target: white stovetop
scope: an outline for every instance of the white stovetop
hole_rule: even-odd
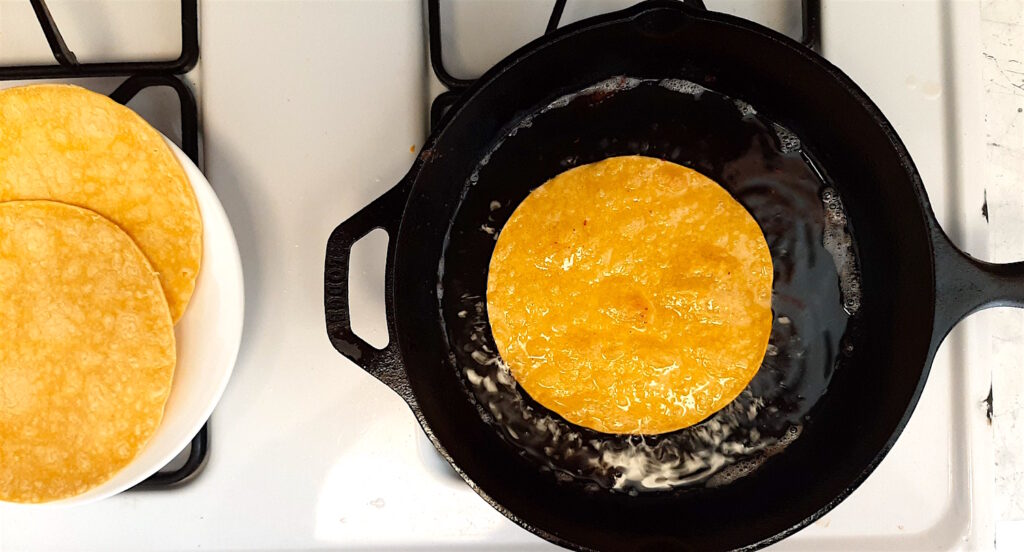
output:
[[[226,208],[238,238],[246,277],[246,327],[235,375],[212,421],[212,450],[207,468],[196,481],[174,492],[131,492],[94,505],[61,511],[24,513],[0,509],[0,549],[176,550],[188,548],[224,550],[346,548],[533,548],[547,545],[504,519],[474,494],[438,459],[401,399],[337,354],[327,340],[323,322],[322,277],[325,241],[334,226],[388,188],[406,172],[425,136],[430,74],[427,69],[421,1],[206,1],[201,4],[202,62],[190,78],[201,86],[206,172]],[[1012,187],[1005,185],[999,215],[989,188],[991,227],[981,217],[986,167],[984,112],[979,2],[883,2],[824,0],[825,54],[870,93],[900,132],[920,168],[941,221],[969,251],[985,259],[1008,254],[1009,247],[989,240],[1007,229],[999,219],[1014,218]],[[992,349],[991,332],[1011,327],[983,312],[962,325],[941,349],[920,406],[900,442],[866,484],[828,516],[777,547],[798,550],[991,548],[994,536],[992,439],[983,401],[989,390],[989,359],[1012,358]],[[468,77],[541,30],[550,0],[459,0],[442,2],[449,28],[466,39],[451,41],[447,52],[453,70]],[[150,20],[177,1],[99,0],[114,6],[103,26],[85,17],[67,24],[83,27],[64,35],[83,58],[79,43],[98,58],[113,45],[105,26],[146,19],[134,27],[165,38],[137,42],[147,56],[176,51],[175,35]],[[362,328],[382,338],[381,303],[382,241],[367,243],[353,261],[369,274],[354,284]],[[0,0],[0,59],[45,56],[45,43],[29,37],[22,0]],[[611,0],[571,1],[566,20],[631,2]],[[711,8],[756,13],[764,4],[707,0]],[[54,14],[87,12],[81,1],[50,1]],[[795,31],[793,18],[775,18],[770,23]],[[96,88],[112,87],[111,81],[92,81]],[[474,32],[473,21],[491,21]]]

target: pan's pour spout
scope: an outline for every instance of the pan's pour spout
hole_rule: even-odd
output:
[[[936,301],[934,325],[935,347],[960,320],[977,311],[992,307],[1008,306],[1024,308],[1024,261],[1005,264],[990,263],[976,259],[956,247],[942,229],[933,223],[932,230],[936,271]]]

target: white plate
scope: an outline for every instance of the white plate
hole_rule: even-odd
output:
[[[119,493],[139,483],[165,466],[181,452],[208,419],[226,387],[236,360],[242,333],[244,296],[241,262],[234,234],[223,208],[206,178],[184,153],[171,142],[167,141],[183,167],[194,190],[203,221],[203,258],[194,293],[184,315],[175,326],[177,358],[172,387],[165,409],[163,420],[150,441],[133,461],[109,480],[83,494],[62,500],[39,504],[23,504],[1,503],[4,507],[35,508],[76,505],[94,502]]]

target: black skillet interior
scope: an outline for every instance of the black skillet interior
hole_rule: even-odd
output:
[[[841,359],[849,317],[859,306],[859,287],[853,252],[835,194],[822,179],[796,135],[760,116],[753,107],[684,80],[645,80],[617,77],[551,101],[515,121],[474,172],[453,220],[443,263],[441,310],[454,366],[484,416],[513,448],[526,454],[563,484],[575,483],[596,491],[611,489],[623,492],[682,491],[725,483],[778,452],[801,431],[814,404],[826,392],[831,375]],[[773,308],[775,319],[767,356],[755,379],[739,399],[701,424],[670,434],[639,438],[623,435],[605,435],[574,426],[530,399],[501,369],[488,320],[485,295],[489,263],[497,236],[513,211],[532,189],[563,170],[613,156],[637,154],[658,157],[693,167],[721,184],[751,212],[765,233],[772,254],[774,267]],[[848,263],[841,283],[836,258]]]
[[[433,443],[487,501],[523,526],[551,540],[573,547],[619,549],[728,549],[768,543],[798,529],[838,503],[873,469],[905,424],[927,373],[934,303],[934,271],[926,197],[905,150],[883,117],[857,87],[824,61],[777,34],[732,17],[694,11],[674,4],[654,2],[572,26],[523,48],[482,78],[430,139],[408,179],[336,232],[328,251],[328,326],[337,347],[407,397]],[[791,131],[842,200],[857,246],[861,292],[856,333],[843,343],[843,361],[832,375],[825,394],[802,420],[800,437],[747,476],[719,486],[691,486],[687,492],[638,493],[602,491],[538,468],[538,461],[510,443],[467,394],[466,375],[455,367],[465,356],[451,350],[461,343],[459,297],[482,289],[491,234],[473,226],[492,217],[495,231],[526,192],[567,167],[617,154],[642,153],[685,163],[720,181],[747,206],[770,236],[777,272],[776,308],[798,323],[808,351],[805,365],[795,361],[775,375],[770,367],[763,382],[808,385],[805,399],[821,389],[829,368],[843,324],[836,273],[819,249],[821,181],[770,125],[772,121]],[[345,336],[343,236],[351,242],[375,224],[387,227],[391,236],[387,287],[392,345],[377,353]],[[615,94],[589,93],[522,126],[524,119],[563,96],[621,76],[650,80]],[[744,108],[711,94],[700,98],[661,86],[668,79],[684,79],[752,105],[759,115],[743,115]],[[452,254],[452,248],[466,248],[466,260]]]

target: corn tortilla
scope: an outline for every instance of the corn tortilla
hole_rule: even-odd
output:
[[[155,273],[135,243],[113,223],[91,211],[51,201],[16,201],[0,203],[0,434],[0,500],[27,503],[47,502],[78,495],[106,481],[133,459],[152,436],[160,422],[171,385],[175,362],[175,340],[169,310]]]
[[[71,85],[33,85],[0,91],[0,201],[48,198],[93,210],[113,221],[133,238],[157,271],[174,321],[181,319],[193,292],[202,254],[202,224],[195,196],[184,170],[160,134],[134,112],[104,96]]]
[[[615,157],[566,171],[536,189],[519,205],[499,235],[490,265],[487,292],[488,314],[499,353],[518,382],[536,401],[576,424],[606,433],[653,434],[674,431],[698,423],[733,400],[750,382],[764,358],[772,324],[771,297],[773,270],[768,246],[756,221],[726,190],[700,173],[676,164],[645,156]]]

